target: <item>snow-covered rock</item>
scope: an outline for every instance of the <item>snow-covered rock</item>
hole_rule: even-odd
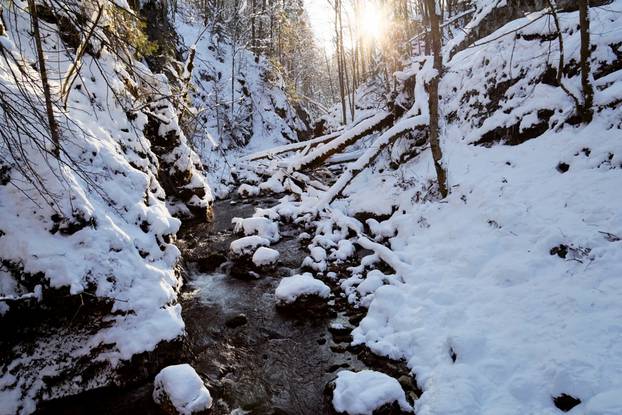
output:
[[[270,242],[269,240],[256,235],[248,236],[233,241],[230,245],[230,250],[233,254],[238,256],[251,255],[258,247],[265,246],[269,246]]]
[[[238,194],[241,196],[246,198],[249,197],[259,195],[260,191],[259,187],[255,186],[252,186],[248,184],[242,184],[238,189]]]
[[[237,234],[241,234],[246,236],[257,235],[268,240],[272,243],[278,242],[280,238],[278,224],[270,219],[263,217],[253,217],[249,218],[233,218],[232,222],[234,225],[234,232]]]
[[[258,267],[264,267],[273,265],[277,263],[280,255],[279,252],[273,249],[265,247],[259,247],[253,255],[252,260],[253,264]]]
[[[406,401],[405,393],[397,380],[383,373],[370,370],[365,370],[358,372],[354,372],[346,370],[338,373],[337,377],[334,382],[334,386],[332,402],[333,406],[337,412],[350,415],[371,415],[377,410],[386,405],[390,405],[396,403],[403,412],[412,412],[412,406]]]
[[[311,296],[326,299],[330,296],[330,288],[323,282],[313,277],[311,273],[306,273],[283,278],[276,289],[275,294],[277,304],[284,305],[293,303],[302,297],[307,297]]]
[[[155,378],[154,383],[153,400],[166,412],[172,415],[189,415],[204,412],[211,408],[212,404],[212,398],[210,393],[197,373],[189,364],[181,364],[179,365],[169,366],[161,370]]]

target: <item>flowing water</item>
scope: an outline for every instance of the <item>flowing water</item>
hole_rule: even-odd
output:
[[[307,253],[297,240],[295,230],[281,229],[282,240],[272,247],[281,253],[282,267],[258,279],[246,281],[233,278],[221,272],[204,273],[191,271],[189,277],[189,289],[184,295],[182,302],[196,370],[208,378],[216,398],[223,400],[214,409],[215,413],[227,414],[237,408],[257,414],[319,414],[330,412],[324,398],[325,385],[335,377],[337,369],[344,367],[359,369],[364,367],[356,356],[334,342],[328,328],[332,320],[344,320],[343,315],[331,318],[307,315],[285,316],[275,309],[274,291],[281,277],[293,274]],[[200,226],[198,232],[207,232],[210,250],[225,248],[234,237],[231,233],[231,216],[251,216],[252,210],[247,203],[231,205],[231,201],[220,201],[215,208],[216,215],[211,225]],[[204,238],[197,238],[197,228],[190,228],[182,232],[190,259],[199,260]],[[267,206],[271,201],[263,199],[262,205]]]

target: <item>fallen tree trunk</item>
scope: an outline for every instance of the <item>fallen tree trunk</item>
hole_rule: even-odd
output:
[[[240,158],[241,161],[253,161],[271,157],[277,155],[295,151],[305,149],[308,145],[310,148],[328,142],[340,136],[344,131],[338,131],[306,141],[299,142],[272,148],[271,149],[259,152]]]
[[[316,167],[320,165],[333,155],[343,151],[346,148],[362,138],[366,137],[389,126],[393,121],[394,117],[392,113],[383,111],[361,122],[355,126],[342,133],[338,138],[336,138],[325,145],[318,148],[293,163],[290,168],[295,171],[308,169]]]
[[[421,131],[427,127],[427,117],[420,115],[400,121],[391,128],[382,134],[366,152],[355,162],[351,164],[347,171],[342,174],[339,178],[320,200],[316,206],[318,211],[328,207],[336,197],[338,197],[356,176],[374,162],[374,161],[385,148],[394,142],[401,136],[416,129]]]

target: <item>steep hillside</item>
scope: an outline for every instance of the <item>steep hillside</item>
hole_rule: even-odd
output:
[[[0,341],[0,413],[33,413],[37,400],[54,398],[118,381],[117,372],[135,355],[154,350],[160,342],[178,340],[185,330],[176,297],[182,281],[175,269],[179,253],[172,241],[181,223],[167,210],[167,204],[182,216],[206,217],[213,197],[201,170],[201,164],[178,125],[177,110],[170,101],[171,89],[165,76],[154,74],[136,57],[148,50],[133,12],[125,2],[107,3],[99,9],[96,2],[58,2],[36,3],[42,51],[54,102],[54,114],[60,133],[59,156],[50,137],[35,42],[27,2],[2,2],[3,19],[0,34],[0,257],[0,319],[3,334]],[[81,71],[72,79],[70,68],[78,55]],[[86,28],[94,27],[90,38],[78,35]],[[65,101],[61,91],[64,84],[69,86]]]

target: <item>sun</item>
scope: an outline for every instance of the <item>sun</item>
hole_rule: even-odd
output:
[[[375,1],[365,1],[359,16],[359,24],[361,31],[368,40],[376,42],[381,41],[386,31],[386,23],[387,21],[385,8]]]

